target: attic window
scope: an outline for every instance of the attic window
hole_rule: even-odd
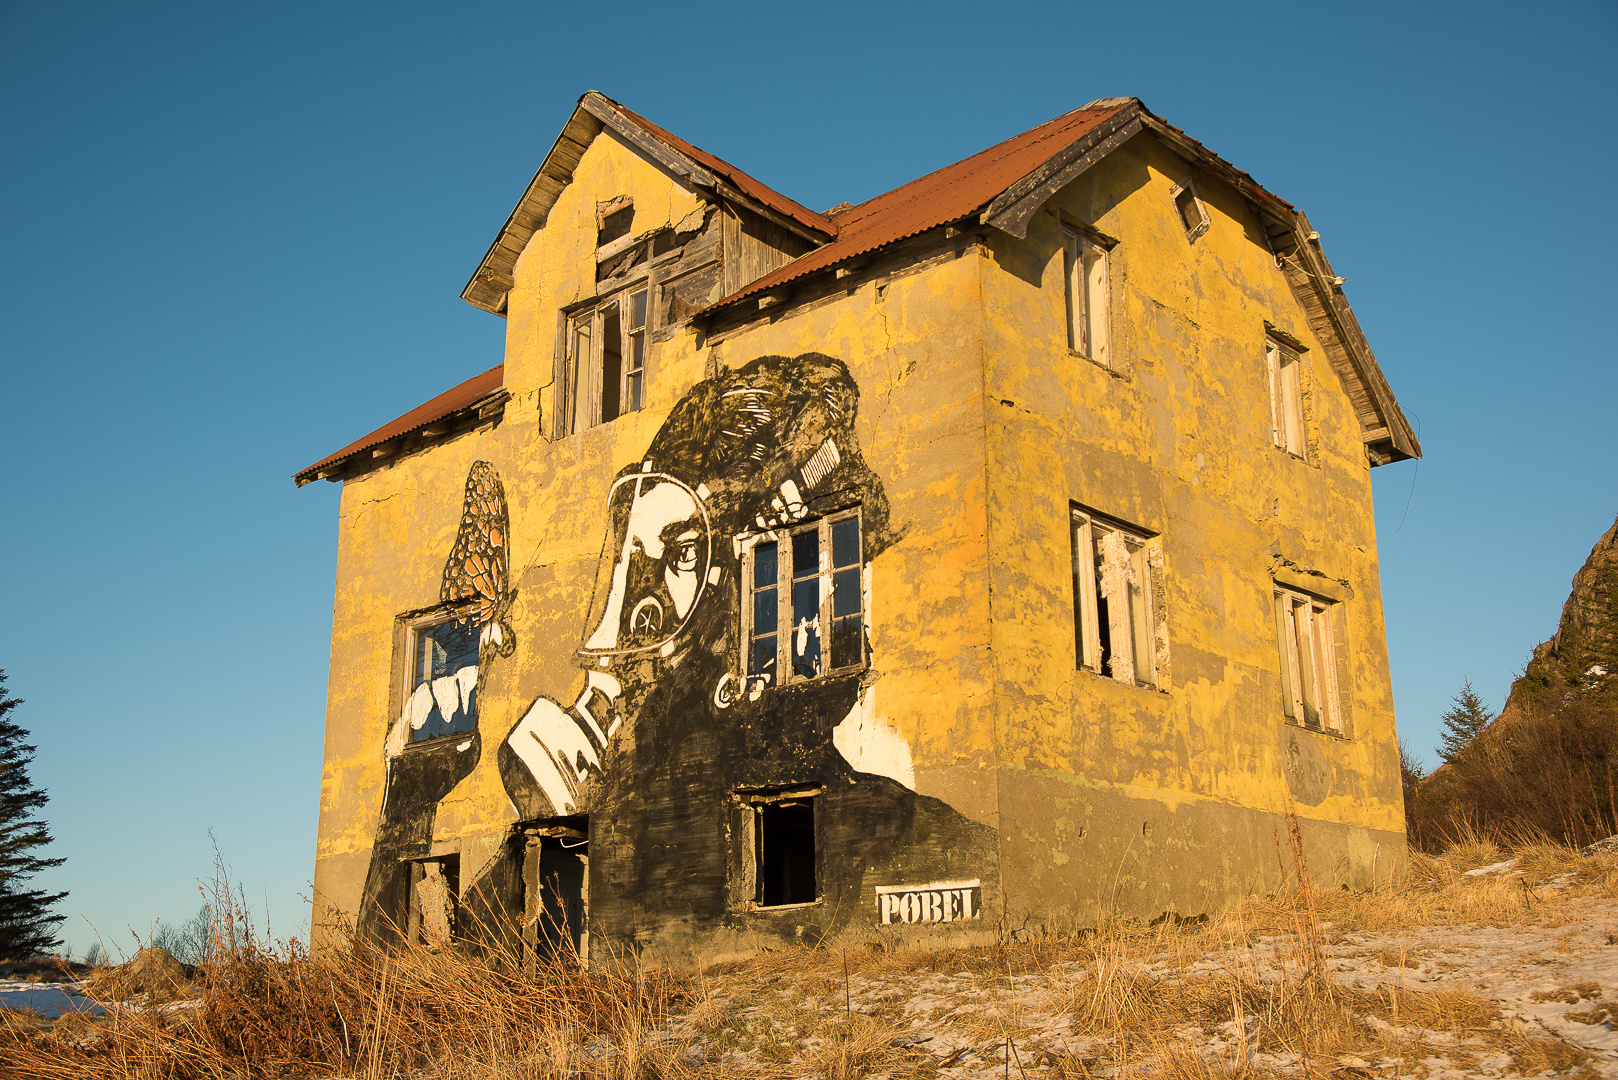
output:
[[[1209,229],[1209,217],[1204,204],[1198,195],[1192,176],[1188,175],[1171,192],[1177,213],[1187,234],[1189,240],[1194,241]]]
[[[619,199],[606,204],[598,211],[599,227],[597,246],[599,248],[628,235],[632,226],[634,211],[633,203],[625,199]]]

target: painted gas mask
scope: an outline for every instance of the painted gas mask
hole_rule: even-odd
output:
[[[704,488],[694,489],[669,474],[652,471],[648,461],[641,472],[620,477],[609,491],[607,539],[587,625],[592,628],[579,651],[587,669],[610,671],[634,660],[673,655],[678,637],[689,626],[707,591],[721,573],[713,562],[713,531]]]
[[[795,357],[766,356],[697,384],[675,405],[639,463],[621,473],[607,492],[607,530],[578,659],[587,678],[570,706],[546,695],[537,698],[500,746],[500,768],[509,794],[521,817],[576,813],[589,804],[588,781],[600,771],[622,725],[640,722],[654,691],[664,691],[658,719],[681,724],[704,711],[728,709],[742,689],[738,641],[741,599],[735,581],[737,539],[859,504],[867,561],[889,543],[887,502],[880,481],[864,463],[854,426],[859,393],[844,363],[811,353]]]

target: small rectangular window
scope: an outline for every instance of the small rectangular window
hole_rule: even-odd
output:
[[[562,410],[557,429],[569,435],[612,420],[645,407],[649,320],[649,286],[642,284],[601,300],[597,305],[570,315],[569,354],[563,367],[564,384],[560,391]]]
[[[744,581],[746,585],[743,607],[746,676],[749,687],[755,689],[856,669],[865,663],[867,627],[863,553],[859,511],[855,509],[743,540]]]
[[[411,660],[405,708],[409,723],[409,739],[413,743],[476,730],[477,701],[476,696],[479,636],[477,624],[472,619],[452,618],[444,621],[413,627],[410,633]]]
[[[741,874],[739,897],[750,908],[770,908],[813,903],[818,899],[817,840],[817,788],[800,788],[736,793],[743,817],[739,838],[743,846],[738,867]]]
[[[1296,350],[1272,337],[1267,339],[1266,350],[1271,403],[1272,437],[1276,445],[1301,458],[1307,458],[1303,416],[1301,357]]]
[[[1068,344],[1070,349],[1106,367],[1111,368],[1108,287],[1108,254],[1106,248],[1075,228],[1064,229],[1065,247],[1064,262]]]
[[[1334,625],[1335,603],[1277,586],[1275,593],[1277,632],[1280,648],[1283,713],[1288,719],[1307,727],[1340,732],[1342,724],[1337,675]]]
[[[1171,194],[1177,213],[1189,239],[1194,241],[1207,231],[1210,221],[1206,208],[1198,195],[1193,177],[1188,176],[1174,187]]]
[[[1158,618],[1153,596],[1150,535],[1078,507],[1072,509],[1072,552],[1077,666],[1127,684],[1153,686],[1158,684],[1157,647]]]

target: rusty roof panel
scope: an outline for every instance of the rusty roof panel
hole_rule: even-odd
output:
[[[1066,114],[973,155],[837,214],[836,218],[837,240],[806,254],[712,305],[709,312],[847,259],[943,225],[975,215],[995,197],[1114,114],[1134,103],[1134,99],[1111,99],[1107,105],[1089,106]]]
[[[371,448],[397,436],[411,432],[468,407],[502,387],[503,383],[503,362],[441,394],[325,458],[294,474],[294,480],[300,486],[319,478],[318,471],[341,460]]]
[[[689,157],[711,171],[721,175],[735,187],[749,197],[794,220],[804,227],[830,238],[837,235],[839,227],[826,216],[809,209],[769,187],[736,167],[665,130],[617,102],[605,99],[625,117],[654,137]]]

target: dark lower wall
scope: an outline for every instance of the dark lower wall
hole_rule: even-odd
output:
[[[1287,815],[1201,799],[1176,799],[1171,793],[1131,795],[1109,785],[1090,785],[1071,776],[1006,771],[1001,778],[1002,844],[1007,873],[1006,920],[1010,929],[1046,927],[1060,930],[1092,926],[1111,912],[1150,920],[1170,911],[1182,916],[1212,913],[1250,893],[1272,893],[1292,867]],[[1308,874],[1318,887],[1360,889],[1402,878],[1407,866],[1406,841],[1402,831],[1379,830],[1299,817]]]

